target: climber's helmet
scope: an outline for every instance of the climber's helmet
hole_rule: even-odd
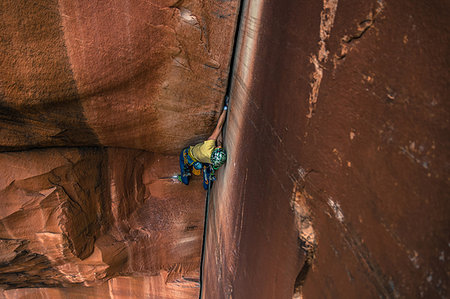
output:
[[[214,149],[211,155],[211,163],[214,169],[217,169],[225,163],[227,158],[227,155],[224,149],[219,147]]]

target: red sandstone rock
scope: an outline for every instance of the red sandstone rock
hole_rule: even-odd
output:
[[[103,214],[101,207],[103,199],[102,188],[102,151],[98,150],[62,150],[35,151],[22,153],[0,153],[2,172],[8,175],[1,178],[0,195],[3,208],[0,214],[0,229],[2,264],[0,271],[0,279],[3,287],[48,286],[66,285],[72,283],[91,282],[105,277],[105,271],[108,265],[102,261],[99,251],[95,246],[95,239],[99,236],[101,221]]]
[[[450,253],[449,240],[449,173],[450,133],[449,70],[448,49],[449,3],[441,1],[413,2],[408,1],[250,1],[246,2],[230,104],[225,146],[228,150],[228,163],[220,170],[210,202],[206,241],[202,298],[292,298],[296,281],[296,298],[448,298]],[[316,245],[314,258],[309,268],[305,248],[309,237],[314,235]]]
[[[52,0],[35,1],[2,1],[0,14],[0,151],[24,150],[28,151],[0,154],[0,285],[5,288],[87,285],[94,285],[95,289],[73,288],[69,289],[13,290],[3,292],[3,296],[96,296],[133,297],[160,296],[166,298],[190,298],[198,296],[198,272],[203,224],[204,192],[199,181],[193,180],[190,189],[168,178],[178,171],[178,156],[165,156],[136,150],[81,148],[62,148],[73,146],[104,146],[139,149],[162,153],[178,153],[181,148],[206,136],[214,125],[226,88],[236,17],[238,1],[108,1],[104,2]],[[98,287],[102,282],[118,275],[136,275],[142,278],[120,277]],[[58,147],[44,150],[28,149]]]
[[[178,156],[166,156],[128,150],[112,149],[108,152],[111,205],[113,220],[113,225],[108,234],[125,246],[129,258],[120,272],[129,275],[158,273],[162,269],[170,272],[183,274],[199,268],[203,228],[204,204],[205,194],[199,178],[194,180],[188,188],[176,180],[166,178],[178,173]]]
[[[0,149],[6,150],[48,146],[105,145],[174,153],[191,142],[203,137],[210,132],[218,115],[225,91],[236,18],[237,0],[224,2],[220,1],[108,1],[104,2],[47,0],[36,4],[26,1],[8,1],[2,3],[0,27],[2,33],[0,69]]]
[[[187,188],[176,180],[166,179],[178,171],[177,156],[165,156],[133,150],[115,149],[104,150],[94,149],[50,149],[0,154],[0,163],[3,175],[0,180],[0,196],[3,208],[0,213],[0,282],[3,288],[85,285],[97,285],[117,275],[152,276],[166,273],[164,284],[157,280],[152,283],[158,291],[189,287],[198,290],[198,272],[200,261],[204,194],[200,180],[193,180],[191,188]],[[143,280],[155,281],[152,277]],[[119,288],[110,292],[121,292]],[[125,277],[124,281],[134,281]],[[186,298],[181,295],[175,298]]]
[[[198,298],[198,286],[187,283],[174,282],[170,283],[166,283],[166,279],[167,273],[163,271],[160,275],[148,277],[120,277],[114,278],[103,284],[98,286],[90,287],[51,288],[17,289],[5,290],[0,293],[0,298],[19,298],[24,299],[47,298],[58,298],[71,299],[84,298],[95,299],[100,298],[123,299],[160,298],[164,299],[168,298],[187,299]]]

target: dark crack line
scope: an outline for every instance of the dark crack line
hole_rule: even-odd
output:
[[[243,8],[247,2],[245,1],[239,1],[239,5],[236,23],[235,36],[234,36],[232,52],[229,67],[228,79],[226,88],[225,97],[225,104],[229,106],[229,96],[231,92],[232,82],[232,78],[234,71],[235,67],[235,63],[237,55],[237,48],[238,41],[241,35],[241,30],[243,23]],[[205,213],[203,233],[203,237],[201,253],[200,268],[200,277],[199,282],[200,286],[199,295],[199,299],[202,299],[203,289],[204,262],[205,256],[206,242],[208,222],[208,211],[210,196],[210,184],[209,184],[206,196],[205,207]],[[228,112],[226,118],[226,119],[223,131],[223,143],[225,142],[226,132],[226,128],[228,121]]]

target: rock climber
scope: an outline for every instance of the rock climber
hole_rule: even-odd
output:
[[[183,149],[180,155],[180,165],[181,173],[178,177],[178,180],[187,185],[189,184],[189,178],[190,174],[199,175],[203,172],[203,186],[205,190],[207,190],[211,181],[215,180],[214,172],[225,163],[227,156],[225,151],[222,147],[222,128],[224,124],[228,107],[225,105],[217,124],[212,134],[205,141]]]

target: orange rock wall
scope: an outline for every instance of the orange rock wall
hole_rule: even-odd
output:
[[[24,153],[0,153],[1,164],[5,174],[1,180],[0,193],[2,206],[0,230],[2,253],[2,264],[0,277],[3,287],[47,286],[51,286],[97,280],[105,276],[106,264],[88,257],[93,256],[95,239],[99,236],[101,220],[104,214],[101,208],[103,194],[98,186],[102,186],[102,154],[100,150],[66,150],[35,151]]]
[[[113,278],[103,285],[91,287],[52,288],[40,288],[16,289],[6,290],[0,293],[0,298],[4,299],[13,298],[30,299],[59,298],[72,299],[85,298],[89,299],[106,298],[125,298],[129,299],[152,298],[168,298],[187,299],[198,298],[198,285],[186,283],[182,284],[178,282],[166,283],[166,279],[167,273],[161,273],[160,275],[148,277],[121,277]]]
[[[2,31],[0,77],[0,125],[0,149],[7,150],[23,149],[31,147],[101,145],[141,149],[156,152],[174,153],[194,140],[198,140],[208,134],[218,115],[226,87],[238,1],[225,2],[219,1],[122,1],[118,2],[66,1],[46,0],[35,3],[8,0],[2,2],[0,27]]]
[[[226,127],[225,146],[229,153],[227,163],[220,171],[210,201],[206,237],[202,298],[449,298],[450,167],[449,36],[449,3],[442,1],[365,0],[267,1],[243,1],[244,8],[232,82],[228,123]]]
[[[205,195],[199,180],[193,180],[189,189],[169,177],[178,172],[178,151],[210,134],[218,116],[226,88],[239,1],[141,1],[85,1],[45,0],[36,2],[6,0],[0,4],[0,283],[3,288],[22,288],[3,292],[2,296],[53,297],[101,296],[140,298],[151,295],[167,298],[190,298],[198,296],[198,281]],[[69,289],[49,289],[63,286]]]
[[[3,208],[0,215],[0,283],[3,288],[93,286],[95,290],[111,288],[111,292],[123,292],[137,279],[124,277],[107,286],[98,286],[103,282],[118,275],[139,276],[159,292],[180,292],[184,288],[192,289],[194,293],[198,292],[198,281],[203,225],[204,193],[200,180],[193,180],[189,189],[170,177],[178,171],[177,156],[168,156],[141,151],[121,149],[44,149],[22,152],[0,153],[0,163],[8,175],[2,175],[0,182],[0,193]],[[82,292],[78,289],[68,290],[67,294]],[[22,294],[32,294],[36,291],[24,290]],[[65,294],[66,291],[48,291],[52,293]],[[150,287],[142,292],[152,292]],[[87,289],[85,293],[90,295],[91,289]],[[148,277],[157,275],[162,279]],[[172,298],[186,298],[182,295]],[[117,282],[121,287],[115,289]]]

